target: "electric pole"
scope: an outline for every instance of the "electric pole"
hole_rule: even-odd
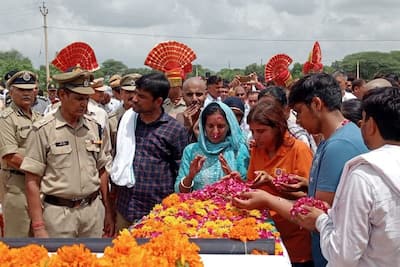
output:
[[[45,3],[43,0],[43,4],[39,9],[43,17],[44,39],[45,37],[45,58],[46,76],[46,90],[47,90],[50,80],[49,66],[48,59],[48,46],[47,27],[47,18],[48,10],[46,6],[45,7]]]

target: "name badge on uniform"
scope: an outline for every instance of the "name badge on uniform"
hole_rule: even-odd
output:
[[[55,145],[57,147],[65,146],[69,144],[69,141],[59,141],[61,142],[56,142]]]

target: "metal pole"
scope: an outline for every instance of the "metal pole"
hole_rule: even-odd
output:
[[[45,46],[45,58],[46,76],[46,90],[47,90],[50,80],[49,66],[48,61],[48,46],[47,27],[47,18],[48,10],[46,6],[45,7],[45,3],[43,0],[43,4],[40,8],[39,6],[40,11],[43,16],[44,25],[43,26],[44,30]]]
[[[360,77],[360,68],[359,61],[357,61],[357,74],[356,75],[358,80]]]

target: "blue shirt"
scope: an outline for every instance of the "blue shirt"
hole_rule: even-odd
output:
[[[139,116],[137,120],[137,124],[135,132],[136,142],[135,156],[133,162],[133,166],[136,182],[132,188],[122,187],[118,187],[117,204],[117,210],[127,221],[132,222],[139,219],[148,214],[155,204],[161,203],[162,199],[174,192],[174,184],[178,171],[183,150],[188,143],[188,135],[186,129],[177,121],[164,112],[157,121],[147,124],[142,121]]]
[[[359,128],[353,123],[349,123],[339,129],[328,139],[321,142],[314,156],[310,174],[308,196],[315,197],[316,191],[331,192],[335,192],[341,176],[345,163],[354,157],[368,151],[367,147],[365,145]],[[315,267],[326,266],[327,262],[321,253],[319,232],[312,232],[312,250],[314,263]]]

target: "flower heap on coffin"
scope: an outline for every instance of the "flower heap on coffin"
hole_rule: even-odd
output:
[[[238,195],[243,192],[250,190],[249,186],[244,182],[234,178],[226,178],[207,186],[203,189],[189,193],[172,194],[164,199],[161,204],[156,205],[150,213],[141,220],[141,222],[133,226],[132,233],[135,238],[149,238],[157,236],[164,232],[175,230],[192,238],[225,238],[238,239],[244,241],[251,240],[272,238],[276,240],[275,245],[275,254],[279,255],[283,253],[280,243],[280,236],[275,227],[271,222],[268,211],[250,210],[252,211],[237,209],[231,205],[231,198]]]
[[[118,237],[113,240],[113,246],[105,248],[103,256],[98,257],[82,244],[76,244],[59,248],[56,253],[50,255],[45,247],[33,244],[20,248],[10,248],[5,244],[0,242],[0,266],[5,267],[21,266],[22,267],[58,267],[75,266],[108,267],[122,266],[129,267],[146,267],[150,266],[171,267],[200,267],[204,266],[199,255],[199,247],[195,244],[189,241],[188,236],[183,236],[175,231],[170,231],[159,236],[142,245],[138,245],[136,241],[128,230],[123,230]]]

